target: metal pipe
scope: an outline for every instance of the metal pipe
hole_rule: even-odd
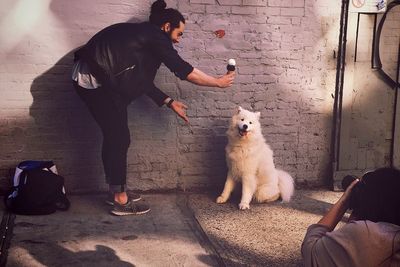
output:
[[[340,28],[338,50],[337,68],[336,77],[335,93],[334,97],[333,116],[332,143],[331,141],[332,174],[331,179],[332,187],[333,189],[333,173],[338,170],[338,165],[340,146],[340,137],[341,123],[342,113],[343,91],[344,78],[345,64],[346,52],[347,34],[348,18],[349,0],[342,0],[341,16],[340,21]]]
[[[394,100],[395,98],[393,115],[392,130],[392,138],[390,154],[390,165],[391,167],[395,167],[394,164],[394,159],[395,139],[396,123],[398,99],[398,90],[400,89],[399,85],[400,67],[400,43],[399,41],[398,54],[397,68],[396,81],[396,87],[394,88],[395,92],[395,95]]]

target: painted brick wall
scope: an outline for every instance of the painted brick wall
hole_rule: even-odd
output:
[[[166,93],[188,104],[193,133],[167,108],[159,108],[150,100],[144,97],[135,101],[129,108],[132,143],[129,151],[128,184],[132,189],[151,190],[200,187],[223,182],[226,174],[224,147],[227,141],[225,135],[230,117],[238,106],[261,111],[264,135],[275,152],[277,166],[290,172],[299,184],[323,184],[330,171],[329,153],[335,70],[334,52],[336,48],[339,28],[340,3],[324,0],[169,0],[167,5],[178,9],[187,17],[186,30],[182,42],[176,47],[182,57],[196,67],[212,75],[225,74],[227,58],[235,58],[238,66],[235,84],[231,89],[203,88],[178,79],[162,65],[155,81]],[[68,190],[76,192],[93,191],[105,189],[100,158],[101,134],[70,85],[70,74],[73,50],[84,43],[101,28],[117,22],[147,20],[151,1],[77,0],[42,0],[41,4],[25,1],[5,0],[0,3],[0,152],[0,179],[2,188],[6,188],[8,169],[20,161],[30,159],[51,159],[55,161],[61,174],[65,177]],[[218,29],[226,30],[225,38],[219,39],[212,33]]]

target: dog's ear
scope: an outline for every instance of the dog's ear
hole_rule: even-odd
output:
[[[255,114],[258,120],[260,117],[261,113],[260,112],[256,112]]]
[[[239,114],[243,109],[241,106],[238,106],[237,113]]]

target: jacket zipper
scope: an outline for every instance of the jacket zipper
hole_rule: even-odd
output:
[[[118,76],[127,71],[135,68],[136,65],[131,65],[133,66],[128,67],[121,71],[114,75],[117,76]]]

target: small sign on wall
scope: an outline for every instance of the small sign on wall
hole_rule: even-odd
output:
[[[349,11],[355,13],[384,13],[386,10],[387,4],[387,0],[350,0],[350,4]]]

